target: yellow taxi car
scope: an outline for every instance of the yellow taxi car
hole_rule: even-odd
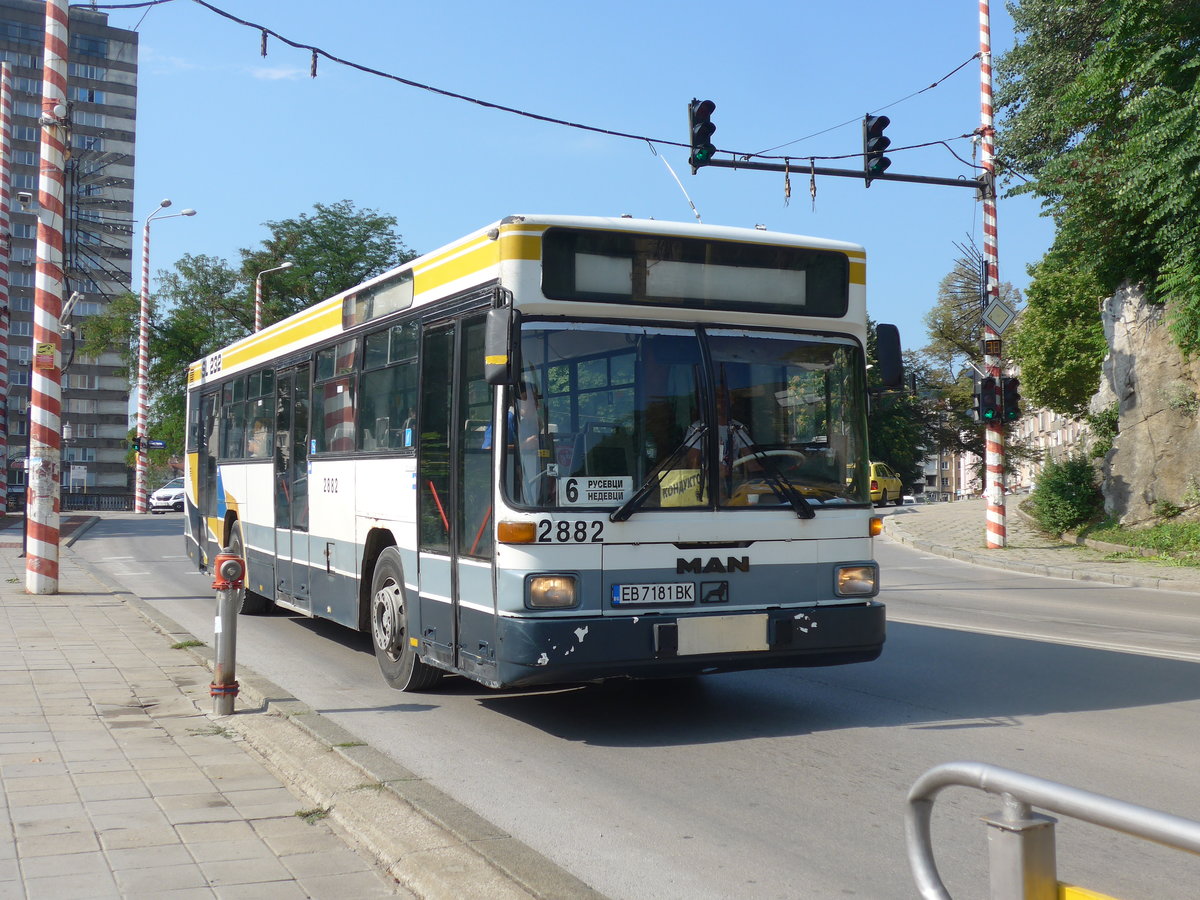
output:
[[[880,506],[885,506],[889,501],[898,506],[902,504],[904,492],[901,479],[887,464],[880,462],[870,462],[870,497],[872,502]]]

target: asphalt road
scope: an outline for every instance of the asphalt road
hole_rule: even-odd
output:
[[[958,760],[989,762],[1200,820],[1200,770],[1194,763],[1200,738],[1200,632],[1183,596],[1023,576],[945,560],[879,541],[891,621],[885,655],[874,663],[834,668],[724,674],[681,684],[639,683],[495,693],[455,678],[431,694],[400,694],[384,686],[367,639],[343,628],[279,613],[239,620],[239,660],[615,899],[914,897],[903,836],[904,799],[914,779],[933,765]],[[110,516],[73,547],[117,581],[211,643],[214,608],[209,576],[188,572],[177,514],[163,517]],[[1058,827],[1059,877],[1122,898],[1195,897],[1200,860],[1065,819]],[[999,806],[995,798],[952,788],[939,797],[934,823],[935,850],[947,885],[956,898],[987,896],[986,828],[978,819]]]

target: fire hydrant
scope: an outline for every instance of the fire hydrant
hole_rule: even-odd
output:
[[[235,679],[236,629],[237,616],[244,588],[245,561],[225,547],[215,558],[213,587],[216,592],[217,610],[214,627],[215,635],[215,652],[214,675],[210,688],[210,693],[214,700],[213,711],[216,716],[232,715],[239,686]]]

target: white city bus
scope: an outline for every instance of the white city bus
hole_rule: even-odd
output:
[[[878,657],[885,637],[868,483],[865,252],[857,245],[765,231],[618,218],[514,215],[240,340],[189,367],[186,544],[191,559],[205,569],[223,546],[245,555],[248,568],[244,613],[278,607],[370,632],[385,680],[399,690],[427,689],[448,671],[494,687],[866,661]],[[877,355],[891,382],[899,382],[899,349],[894,327],[881,326]]]

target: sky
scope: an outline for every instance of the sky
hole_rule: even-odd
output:
[[[174,0],[147,9],[108,10],[110,25],[139,31],[135,229],[164,197],[198,214],[152,224],[151,271],[169,269],[183,254],[206,254],[239,263],[241,248],[258,248],[269,233],[264,224],[342,200],[394,216],[407,246],[427,252],[509,214],[620,215],[693,222],[689,196],[707,224],[746,226],[862,243],[868,251],[868,312],[877,321],[898,324],[906,349],[927,343],[924,317],[963,243],[982,245],[982,208],[971,189],[818,176],[814,203],[807,173],[792,172],[789,202],[782,174],[708,168],[691,175],[687,149],[604,135],[539,121],[439,95],[320,59],[316,79],[310,77],[311,53],[270,38],[267,58],[260,57],[260,32],[223,18],[193,0]],[[838,4],[772,0],[743,5],[707,1],[645,0],[414,3],[406,0],[211,0],[213,5],[301,44],[392,75],[532,113],[663,141],[687,142],[687,104],[693,97],[716,102],[714,143],[721,150],[760,152],[787,143],[800,171],[809,157],[850,156],[816,165],[861,169],[861,119],[866,112],[887,114],[893,148],[942,140],[969,163],[980,113],[978,0],[842,0]],[[998,215],[999,277],[1023,289],[1054,233],[1032,198],[1000,199]],[[974,171],[942,146],[889,153],[892,173],[973,178]],[[998,56],[1014,44],[1011,23],[1000,0],[992,0],[993,52]]]

